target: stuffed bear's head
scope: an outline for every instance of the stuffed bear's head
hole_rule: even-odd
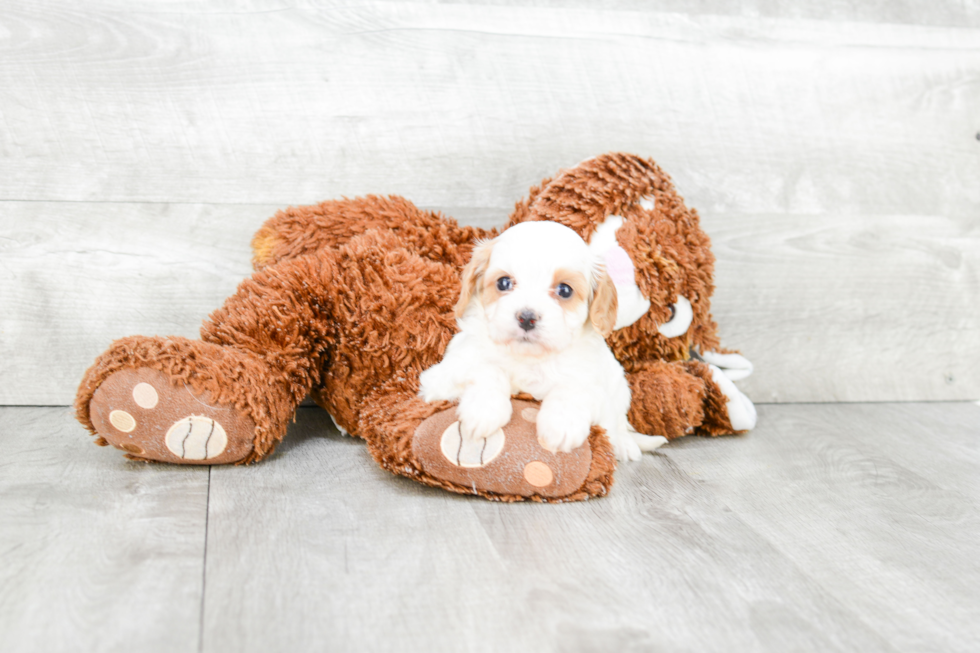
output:
[[[615,153],[595,157],[562,172],[533,189],[528,199],[518,203],[507,226],[530,220],[553,220],[576,230],[604,260],[616,286],[619,307],[615,329],[607,341],[627,371],[646,360],[687,360],[695,352],[715,351],[718,347],[717,327],[710,314],[714,260],[707,235],[700,229],[697,213],[685,206],[669,178],[654,162],[631,155]]]

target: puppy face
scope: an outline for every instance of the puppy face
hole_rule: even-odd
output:
[[[616,320],[616,288],[582,238],[569,228],[554,222],[522,222],[506,230],[501,236],[477,247],[463,274],[463,287],[457,307],[457,316],[463,317],[472,303],[477,303],[491,340],[524,355],[541,355],[565,349],[587,329],[594,329],[606,337],[611,332]]]

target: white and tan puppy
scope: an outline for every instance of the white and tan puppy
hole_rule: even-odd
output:
[[[642,450],[654,450],[667,440],[635,433],[627,421],[631,393],[623,370],[604,341],[616,323],[617,303],[615,286],[577,232],[557,223],[542,221],[517,224],[496,238],[478,245],[463,273],[462,288],[456,311],[460,330],[449,344],[443,361],[422,373],[420,395],[425,401],[459,400],[458,413],[462,437],[469,439],[488,438],[508,423],[512,414],[511,395],[524,391],[542,402],[536,421],[539,444],[550,451],[569,452],[586,442],[593,423],[605,429],[619,460],[639,460]]]

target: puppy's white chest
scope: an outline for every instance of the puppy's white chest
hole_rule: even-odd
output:
[[[529,364],[515,366],[509,371],[512,389],[512,393],[524,392],[533,395],[535,399],[542,400],[555,385],[552,370],[547,368],[551,366]]]

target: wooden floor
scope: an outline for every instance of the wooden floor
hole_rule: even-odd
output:
[[[748,436],[718,439],[686,438],[619,470],[611,496],[569,505],[503,505],[432,490],[384,473],[374,465],[361,441],[337,435],[323,410],[303,407],[277,455],[252,467],[195,468],[128,462],[114,450],[94,447],[65,408],[1,408],[0,416],[0,639],[4,651],[668,651],[978,651],[980,643],[980,407],[971,403],[762,405],[759,427]]]

